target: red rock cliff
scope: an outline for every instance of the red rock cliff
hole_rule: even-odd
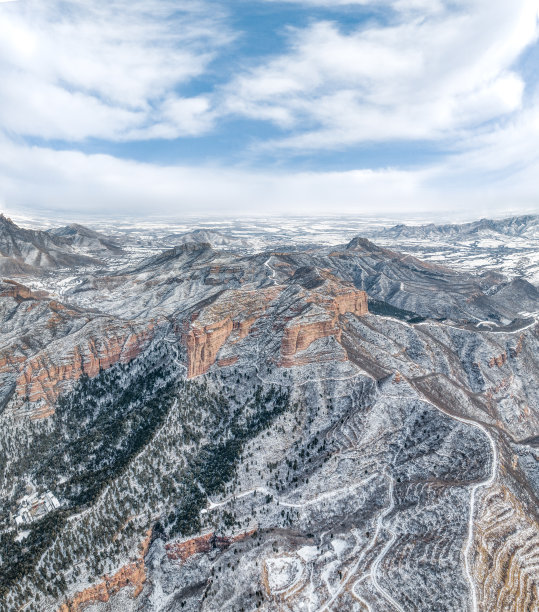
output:
[[[308,314],[298,317],[297,324],[293,320],[285,327],[281,347],[281,356],[280,365],[284,367],[290,367],[297,364],[295,357],[296,353],[306,350],[314,341],[331,335],[340,342],[341,332],[338,323],[338,316],[349,313],[359,316],[368,313],[368,307],[367,294],[363,291],[357,290],[352,287],[344,286],[337,287],[332,283],[328,286],[323,286],[320,291],[314,292],[306,298],[308,303],[316,304],[318,308],[313,315]]]
[[[191,378],[207,372],[209,368],[215,361],[218,353],[232,332],[234,325],[230,318],[225,319],[212,324],[191,329],[185,337],[188,354],[188,377]]]
[[[129,322],[67,306],[52,299],[42,292],[35,292],[13,281],[2,281],[0,285],[0,299],[7,301],[10,318],[0,339],[0,373],[14,374],[16,378],[15,396],[36,403],[33,416],[37,418],[51,415],[56,398],[84,373],[92,377],[99,373],[100,368],[107,368],[119,361],[126,363],[138,355],[154,336],[154,322]]]
[[[27,396],[32,403],[43,399],[48,404],[52,404],[65,387],[64,383],[77,380],[84,373],[91,377],[96,376],[101,369],[105,369],[119,361],[126,363],[134,359],[153,336],[154,327],[150,323],[147,328],[140,331],[122,330],[110,330],[108,335],[102,338],[95,339],[90,337],[83,344],[77,345],[65,356],[45,350],[26,362],[17,380],[17,395],[22,396]]]
[[[229,291],[219,297],[214,303],[195,314],[194,319],[189,328],[183,335],[184,343],[187,349],[187,359],[188,377],[191,378],[206,373],[215,362],[220,350],[229,339],[231,343],[237,342],[248,335],[255,321],[263,315],[269,303],[281,292],[282,288],[272,287],[259,290],[241,290]],[[228,357],[222,364],[234,363],[234,358]]]
[[[146,578],[146,570],[144,560],[146,554],[150,543],[151,533],[149,532],[142,544],[141,549],[141,554],[137,560],[124,566],[113,575],[109,576],[105,575],[102,582],[94,586],[88,588],[76,594],[66,603],[59,608],[58,612],[79,612],[90,605],[99,602],[108,602],[110,598],[124,588],[129,587],[133,588],[132,597],[137,598],[142,591]]]

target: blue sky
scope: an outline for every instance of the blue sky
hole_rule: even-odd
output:
[[[539,0],[234,0],[227,2],[207,0],[59,0],[0,0],[0,208],[8,212],[56,210],[64,214],[160,215],[304,213],[476,215],[539,210],[539,57],[538,32]]]

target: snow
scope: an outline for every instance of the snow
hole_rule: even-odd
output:
[[[15,539],[16,542],[20,542],[27,538],[30,533],[31,533],[30,530],[20,531],[19,533]]]
[[[348,545],[346,541],[342,539],[335,539],[331,541],[332,546],[336,554],[340,557],[344,551],[348,548]]]
[[[299,556],[306,562],[312,561],[314,559],[319,556],[319,552],[316,546],[304,546],[297,551],[298,556]]]
[[[297,558],[288,556],[269,558],[265,562],[268,574],[268,582],[272,593],[278,593],[291,588],[300,580],[303,573],[303,564]]]

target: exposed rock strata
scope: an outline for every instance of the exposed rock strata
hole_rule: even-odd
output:
[[[126,363],[139,355],[153,338],[155,331],[155,321],[122,321],[110,316],[105,317],[94,312],[86,312],[51,299],[45,293],[32,291],[23,285],[12,281],[0,282],[0,312],[3,316],[0,322],[0,376],[5,376],[15,388],[14,397],[28,403],[34,417],[44,417],[52,414],[54,403],[59,395],[63,392],[84,373],[90,377],[96,376],[101,369],[106,369],[118,361]]]
[[[108,602],[110,598],[126,587],[132,587],[132,596],[135,600],[142,591],[146,578],[146,571],[144,559],[150,544],[151,535],[150,531],[142,543],[139,557],[134,561],[119,569],[114,575],[110,576],[105,575],[102,582],[96,585],[82,591],[73,596],[68,602],[61,605],[58,612],[80,612],[90,605],[99,602]]]
[[[153,336],[154,325],[150,323],[147,328],[140,331],[134,331],[127,329],[110,329],[106,337],[95,339],[91,337],[83,344],[74,347],[72,352],[68,353],[64,358],[64,362],[58,363],[59,356],[45,351],[27,361],[21,373],[17,379],[17,394],[28,398],[29,402],[37,402],[41,400],[48,404],[52,404],[65,387],[65,383],[75,381],[83,374],[93,377],[97,375],[101,369],[105,369],[119,361],[126,363],[134,359]]]
[[[207,553],[214,549],[225,550],[234,543],[239,542],[252,535],[255,530],[251,530],[230,537],[218,536],[214,531],[185,541],[177,542],[172,542],[165,545],[165,548],[168,559],[173,560],[178,560],[183,563],[196,554]]]
[[[183,334],[183,339],[187,349],[187,359],[188,377],[192,378],[205,373],[215,363],[218,353],[229,338],[233,341],[238,341],[246,337],[257,318],[263,315],[269,304],[281,291],[273,287],[265,290],[255,291],[228,291],[212,303],[193,315],[194,320],[191,324],[189,330]]]
[[[478,518],[475,542],[474,576],[477,584],[479,606],[481,611],[508,610],[516,612],[526,612],[539,609],[539,526],[510,491],[502,486],[497,486],[488,495],[482,505],[482,512]]]
[[[339,316],[349,313],[358,316],[368,314],[367,294],[363,291],[355,289],[352,285],[340,282],[332,275],[325,271],[316,270],[307,272],[303,282],[306,287],[315,287],[304,296],[304,300],[308,307],[297,317],[288,322],[284,330],[281,346],[281,357],[280,364],[284,367],[290,367],[298,363],[295,357],[296,353],[306,350],[315,341],[328,336],[333,336],[339,342],[341,337],[341,330],[339,326]]]

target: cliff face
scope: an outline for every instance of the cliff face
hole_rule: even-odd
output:
[[[329,273],[322,271],[315,271],[320,278],[316,284],[316,288],[307,292],[304,298],[307,308],[297,317],[288,322],[284,330],[281,346],[281,353],[280,366],[289,367],[306,362],[305,359],[296,360],[296,354],[307,349],[315,341],[332,335],[339,343],[341,338],[341,329],[339,325],[339,316],[349,313],[358,316],[368,314],[368,301],[367,294],[363,291],[355,289],[352,285],[340,282]],[[309,273],[309,283],[313,285],[312,273]]]
[[[14,397],[29,402],[33,417],[40,418],[52,414],[57,397],[84,373],[91,377],[119,361],[126,363],[133,359],[148,345],[155,333],[155,322],[129,322],[68,306],[51,299],[43,292],[35,292],[20,284],[10,281],[0,282],[0,376],[14,388]]]
[[[271,302],[281,293],[280,289],[272,287],[258,291],[246,290],[236,290],[228,291],[218,297],[213,303],[194,313],[188,329],[183,335],[183,341],[187,349],[187,359],[188,377],[192,378],[205,373],[216,361],[218,353],[228,340],[233,344],[245,338],[249,333],[253,325],[265,312]],[[220,365],[227,365],[235,362],[235,357],[229,357],[222,361]]]
[[[134,599],[138,597],[142,591],[146,578],[146,571],[144,559],[148,550],[151,538],[150,531],[141,546],[141,551],[139,557],[134,561],[119,569],[114,575],[110,576],[105,575],[102,582],[78,593],[73,596],[68,602],[61,605],[58,612],[78,612],[84,610],[87,606],[101,602],[105,603],[122,589],[128,587],[132,588],[132,596]]]
[[[13,298],[20,302],[20,301],[30,299],[39,299],[40,294],[32,292],[30,289],[21,284],[11,280],[5,280],[0,283],[0,297],[4,298],[9,297]]]
[[[252,535],[257,530],[252,530],[229,537],[218,536],[213,532],[181,542],[172,542],[165,545],[165,548],[168,559],[184,563],[191,557],[196,554],[207,553],[214,549],[225,550],[232,544],[239,542]]]
[[[228,318],[206,326],[196,327],[189,331],[185,338],[188,354],[188,377],[191,378],[205,373],[214,362],[219,351],[228,338],[234,326],[233,321],[229,318]]]
[[[316,340],[331,336],[340,342],[339,316],[349,313],[359,316],[368,313],[367,294],[363,291],[357,290],[353,285],[340,281],[327,271],[309,268],[302,271],[288,283],[256,291],[230,290],[223,293],[213,302],[193,314],[183,335],[187,353],[188,377],[192,378],[205,373],[215,363],[223,367],[237,363],[239,354],[227,354],[218,360],[219,352],[224,348],[233,353],[233,347],[270,320],[275,336],[280,336],[280,352],[270,358],[286,368],[306,360],[295,359],[296,354],[307,349]]]
[[[56,399],[69,382],[74,382],[84,373],[91,377],[96,376],[101,369],[106,369],[119,361],[126,363],[135,358],[153,337],[154,327],[151,323],[146,328],[139,330],[109,328],[103,337],[90,337],[63,356],[46,349],[26,362],[17,380],[16,393],[21,397],[28,397],[30,402],[37,402],[43,399],[47,405],[53,404]]]
[[[340,338],[340,330],[336,328],[335,319],[329,319],[320,321],[301,323],[294,325],[285,328],[281,346],[281,356],[280,365],[284,367],[290,367],[296,364],[295,357],[296,353],[306,350],[313,342],[324,337],[331,336],[335,336],[338,341]]]

